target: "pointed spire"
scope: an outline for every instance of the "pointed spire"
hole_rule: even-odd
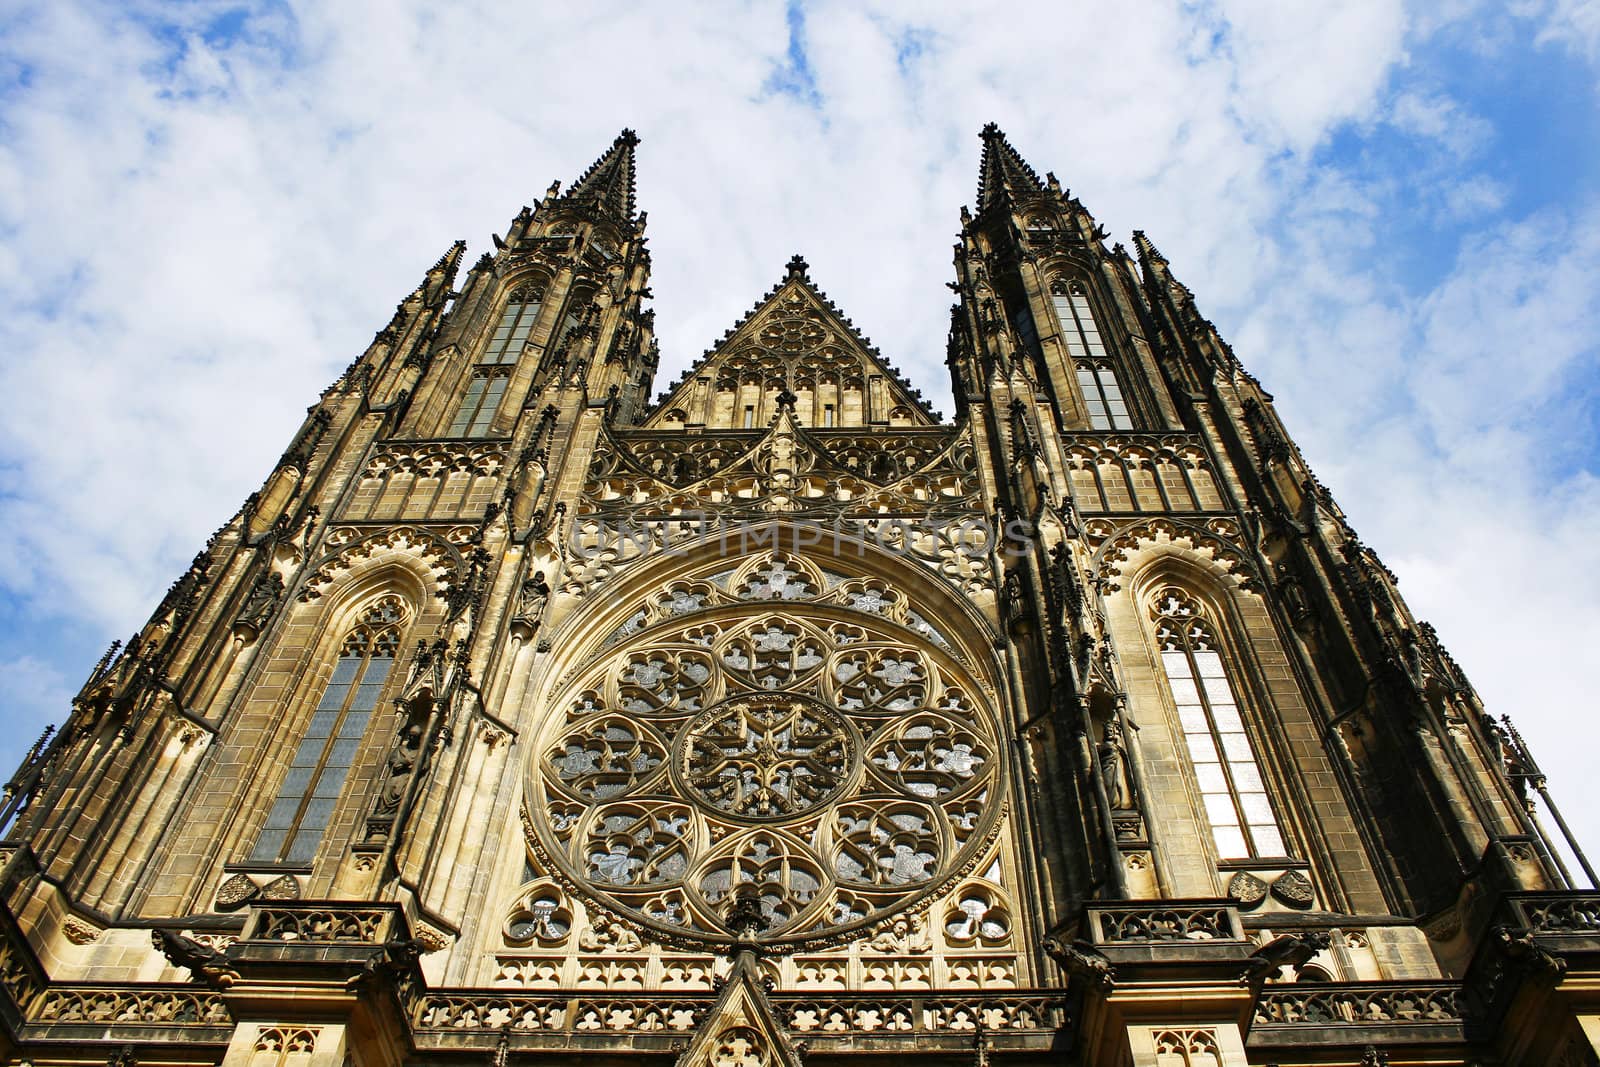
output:
[[[1134,230],[1132,236],[1141,260],[1160,263],[1165,266],[1168,262],[1166,259],[1153,244],[1142,230]]]
[[[426,306],[434,307],[440,304],[451,295],[452,287],[466,248],[466,242],[458,239],[427,272],[423,281],[416,291],[423,299]]]
[[[624,220],[632,220],[635,209],[635,148],[640,140],[632,129],[624,129],[604,154],[576,180],[566,194],[566,199],[591,202],[596,208],[606,211]]]
[[[466,248],[465,240],[457,239],[434,265],[429,272],[429,274],[443,272],[452,278],[460,264]]]
[[[980,165],[980,182],[977,202],[980,213],[992,206],[1003,196],[1018,198],[1042,195],[1046,189],[1037,174],[1022,158],[1010,144],[998,126],[992,122],[985,125],[981,133],[983,149]]]

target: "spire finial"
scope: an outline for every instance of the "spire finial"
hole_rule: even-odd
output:
[[[568,200],[586,201],[625,220],[632,220],[635,209],[635,149],[639,142],[637,134],[631,128],[624,128],[608,149],[571,186],[566,194]]]
[[[981,134],[984,144],[980,166],[980,180],[977,205],[981,213],[1003,197],[1020,198],[1044,195],[1045,187],[1034,170],[1027,164],[1011,145],[996,123],[991,122],[985,125]]]
[[[807,278],[809,265],[802,255],[795,253],[787,263],[787,273],[789,278]]]

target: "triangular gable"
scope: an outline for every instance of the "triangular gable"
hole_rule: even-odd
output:
[[[800,1057],[773,1013],[767,997],[755,952],[746,950],[736,952],[732,970],[717,1000],[687,1049],[678,1057],[677,1067],[801,1067]]]
[[[796,417],[807,429],[937,426],[940,417],[810,280],[805,262],[797,256],[790,260],[787,276],[666,393],[643,423],[646,428],[754,429],[764,427],[779,408],[778,398],[786,389],[793,394]]]

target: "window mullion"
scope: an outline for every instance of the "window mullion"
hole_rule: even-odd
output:
[[[1196,684],[1197,693],[1207,721],[1218,756],[1218,763],[1231,800],[1237,821],[1251,856],[1258,854],[1249,822],[1240,799],[1240,791],[1233,773],[1232,762],[1227,753],[1212,702],[1200,672],[1200,666],[1191,644],[1185,639],[1185,650]],[[1253,745],[1250,758],[1254,761]]]

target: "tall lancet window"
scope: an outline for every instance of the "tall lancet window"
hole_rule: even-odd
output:
[[[480,366],[475,369],[448,432],[451,437],[481,437],[487,434],[510,379],[509,367]]]
[[[528,342],[542,307],[542,290],[525,284],[513,291],[473,370],[447,432],[452,437],[482,437],[488,433],[510,380],[512,368],[519,360]]]
[[[1285,845],[1266,790],[1263,777],[1241,717],[1238,703],[1210,622],[1204,618],[1198,604],[1179,589],[1166,589],[1160,594],[1155,608],[1161,657],[1220,860],[1286,856]]]
[[[340,658],[295,752],[287,773],[250,857],[253,862],[308,864],[314,859],[341,793],[358,748],[393,667],[405,618],[401,600],[388,596],[372,606],[343,642]]]
[[[478,363],[482,365],[515,364],[527,344],[533,327],[541,310],[543,298],[542,290],[525,284],[512,293]]]
[[[1081,282],[1053,286],[1052,299],[1066,347],[1074,365],[1093,429],[1132,430],[1133,424],[1113,366],[1097,327],[1088,295]]]

